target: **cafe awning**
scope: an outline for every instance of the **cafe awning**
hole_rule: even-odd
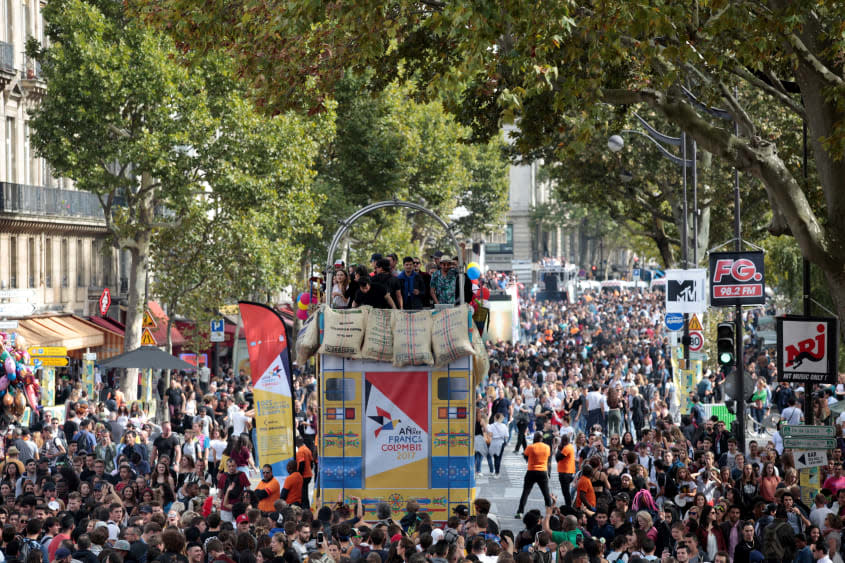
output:
[[[105,340],[103,331],[91,323],[79,317],[69,314],[34,316],[19,321],[17,334],[23,336],[28,346],[60,346],[72,350],[97,347],[103,345]]]

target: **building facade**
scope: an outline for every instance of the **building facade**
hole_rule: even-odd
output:
[[[44,42],[44,26],[41,0],[0,0],[0,113],[3,117],[3,154],[0,160],[0,319],[49,312],[65,311],[81,315],[95,315],[97,301],[104,287],[110,287],[115,302],[125,288],[127,277],[118,253],[107,236],[102,208],[95,194],[75,190],[69,180],[55,177],[46,161],[36,155],[32,145],[29,114],[46,92],[46,85],[41,76],[39,66],[25,56],[25,42],[32,37]]]

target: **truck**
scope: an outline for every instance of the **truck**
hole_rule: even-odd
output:
[[[319,435],[319,470],[316,488],[322,503],[342,502],[352,505],[360,498],[367,519],[374,519],[378,503],[387,503],[395,514],[401,514],[409,501],[414,501],[437,522],[446,522],[458,505],[471,506],[475,497],[474,442],[475,405],[472,356],[463,357],[441,367],[427,365],[396,367],[390,362],[353,359],[321,354],[318,359]],[[329,248],[326,287],[332,287],[331,276],[334,254],[344,234],[354,221],[372,211],[385,207],[404,207],[430,215],[451,234],[449,226],[433,212],[415,203],[390,201],[372,204],[358,211],[341,224]],[[459,253],[459,269],[464,270],[463,257]],[[458,295],[463,295],[463,276],[459,276],[461,287]]]

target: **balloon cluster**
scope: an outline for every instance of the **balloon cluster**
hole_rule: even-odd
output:
[[[469,279],[474,281],[479,279],[482,274],[481,268],[478,264],[474,262],[470,262],[467,266],[467,275]]]
[[[310,293],[304,292],[298,295],[297,302],[297,310],[296,314],[297,318],[304,321],[308,318],[308,307],[312,302]]]
[[[26,349],[26,344],[24,338],[18,334],[14,341],[8,333],[0,333],[0,363],[2,363],[2,377],[0,377],[0,401],[4,407],[12,411],[19,416],[23,414],[25,404],[24,395],[35,394],[39,389],[39,384],[33,373],[29,355]]]

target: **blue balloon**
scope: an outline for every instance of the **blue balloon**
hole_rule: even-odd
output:
[[[17,377],[17,374],[13,372],[14,373],[7,374],[7,377],[11,383],[12,382],[15,381]]]
[[[476,280],[480,278],[481,276],[481,272],[480,268],[473,266],[474,267],[470,267],[467,271],[467,275],[470,279],[471,280]]]

